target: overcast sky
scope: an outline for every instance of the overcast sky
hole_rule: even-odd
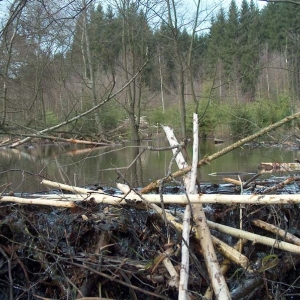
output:
[[[215,7],[215,10],[217,13],[221,6],[225,9],[230,5],[231,1],[232,0],[203,0],[201,4],[202,4],[202,7]],[[8,0],[0,0],[0,20],[3,21],[5,15],[6,7],[10,1]],[[196,9],[196,4],[195,4],[197,0],[182,0],[182,4],[186,3],[187,6],[191,6],[192,7],[191,11],[195,9]],[[267,3],[268,2],[264,1],[254,0],[257,5],[260,9],[264,7]],[[240,8],[242,1],[243,0],[235,0],[237,4],[238,7]],[[106,0],[102,1],[105,2],[105,1]]]

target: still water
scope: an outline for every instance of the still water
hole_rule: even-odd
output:
[[[43,178],[77,186],[98,185],[108,187],[115,187],[116,182],[124,182],[124,178],[133,187],[142,187],[154,180],[164,177],[169,169],[172,158],[172,150],[162,151],[143,150],[148,147],[163,148],[168,146],[166,140],[155,140],[151,141],[143,141],[139,147],[129,143],[112,147],[86,148],[73,145],[41,145],[34,148],[6,149],[0,149],[0,192],[36,192],[48,190],[40,183]],[[300,157],[299,151],[284,150],[280,147],[274,148],[267,147],[253,148],[243,146],[213,161],[199,170],[200,183],[212,182],[217,183],[222,182],[222,176],[212,176],[208,174],[219,172],[246,172],[255,173],[259,164],[263,162],[291,162]],[[215,144],[209,141],[200,141],[200,156],[210,155],[229,145],[229,141],[222,144]],[[191,144],[187,152],[191,159]],[[176,165],[172,165],[172,171],[177,171]]]

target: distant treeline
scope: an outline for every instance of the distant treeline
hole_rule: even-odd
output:
[[[1,125],[12,123],[37,128],[53,125],[75,116],[93,107],[127,83],[131,82],[124,90],[92,114],[68,126],[67,131],[106,131],[113,130],[120,125],[120,120],[128,118],[134,138],[138,138],[140,116],[147,115],[152,123],[162,122],[162,113],[171,108],[179,110],[172,117],[180,124],[183,135],[189,126],[186,116],[195,111],[204,116],[209,110],[210,104],[216,103],[215,109],[224,104],[233,106],[256,102],[276,102],[280,97],[279,106],[288,98],[288,108],[277,114],[284,116],[296,107],[300,90],[300,5],[287,2],[268,3],[260,11],[253,1],[243,0],[239,8],[234,0],[227,8],[218,7],[195,12],[173,7],[173,1],[167,1],[167,6],[149,1],[113,1],[103,7],[97,3],[77,8],[73,2],[51,14],[56,8],[52,3],[42,4],[37,1],[26,3],[22,10],[16,10],[2,32],[1,41],[1,67],[3,71],[0,78],[1,100]],[[260,121],[262,125],[274,120]],[[211,119],[208,126],[212,128]],[[74,16],[69,12],[73,9]],[[205,29],[203,24],[209,24]],[[218,114],[215,118],[221,120]]]

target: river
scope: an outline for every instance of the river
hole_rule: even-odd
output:
[[[142,141],[140,148],[131,143],[114,146],[95,148],[85,148],[81,146],[60,144],[42,145],[35,147],[21,147],[17,149],[0,149],[0,187],[2,192],[14,191],[20,193],[31,193],[48,190],[40,183],[43,178],[68,184],[79,186],[98,185],[104,187],[115,187],[116,182],[127,182],[133,187],[142,187],[154,180],[164,177],[169,170],[172,157],[171,151],[142,151],[146,148],[163,148],[168,146],[167,140]],[[202,167],[199,171],[200,183],[220,183],[223,176],[211,176],[210,173],[227,172],[241,172],[256,173],[261,162],[292,162],[299,157],[299,150],[285,150],[280,147],[259,147],[255,148],[245,145],[213,161],[208,165]],[[214,144],[211,140],[204,141],[200,140],[200,156],[210,155],[229,145],[233,141],[227,141],[221,144]],[[191,159],[191,145],[189,145],[187,153]],[[172,171],[177,169],[174,163]],[[118,172],[114,171],[117,167]],[[238,176],[230,176],[236,178]]]

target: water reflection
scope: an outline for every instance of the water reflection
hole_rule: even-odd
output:
[[[96,184],[104,186],[115,186],[115,182],[125,182],[135,187],[145,186],[151,181],[163,177],[167,174],[172,156],[171,151],[151,151],[145,149],[150,147],[161,148],[169,146],[165,140],[143,141],[140,146],[136,144],[130,143],[114,147],[86,148],[79,146],[65,144],[55,145],[41,145],[36,148],[0,149],[0,185],[1,191],[34,192],[46,190],[40,183],[43,178],[69,184],[81,186]],[[200,182],[219,182],[223,178],[219,176],[213,177],[209,176],[210,173],[219,172],[257,172],[257,166],[262,162],[293,162],[299,151],[286,151],[279,148],[261,148],[251,149],[247,145],[231,152],[203,167],[199,171]],[[200,156],[210,155],[229,145],[230,142],[216,145],[211,141],[200,141]],[[188,149],[188,156],[191,160],[191,145]],[[172,171],[176,171],[177,167],[173,164]]]

